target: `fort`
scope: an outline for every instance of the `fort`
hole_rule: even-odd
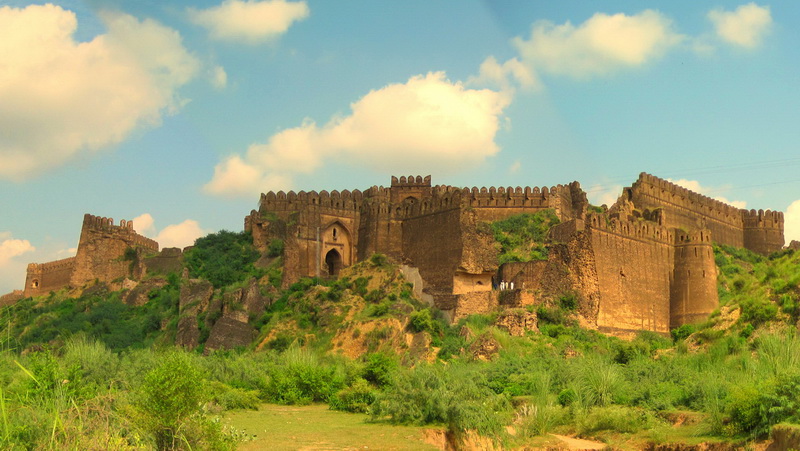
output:
[[[415,268],[415,282],[452,321],[474,313],[486,313],[499,307],[551,301],[567,294],[579,296],[581,313],[590,326],[605,332],[623,335],[643,329],[666,334],[671,328],[705,319],[718,305],[713,243],[742,247],[765,255],[783,248],[783,213],[739,209],[643,172],[610,208],[591,208],[578,182],[550,187],[519,187],[461,188],[443,185],[432,186],[430,176],[392,177],[390,186],[351,191],[271,192],[261,195],[259,208],[245,218],[245,230],[252,233],[256,247],[264,251],[273,239],[284,240],[284,286],[304,277],[335,277],[341,269],[380,252],[409,268]],[[491,234],[481,224],[523,213],[534,213],[548,209],[553,210],[561,223],[551,230],[552,242],[547,260],[498,265],[498,250]],[[506,281],[514,290],[497,290],[499,280]]]
[[[70,286],[79,287],[93,280],[108,282],[127,277],[141,278],[144,271],[141,265],[137,265],[139,254],[159,252],[158,242],[140,235],[134,231],[132,221],[123,220],[116,226],[112,218],[101,217],[85,214],[80,235],[76,256],[42,264],[32,263],[28,265],[25,287],[23,291],[25,297],[36,296]],[[126,252],[129,248],[138,252],[126,258]]]
[[[254,246],[264,253],[276,239],[283,242],[283,284],[284,288],[304,277],[336,277],[343,269],[380,252],[399,264],[416,292],[454,321],[474,313],[487,313],[499,308],[554,302],[565,296],[575,296],[584,326],[622,336],[644,329],[664,334],[681,325],[701,321],[718,307],[713,243],[742,247],[764,255],[783,249],[783,213],[738,209],[644,172],[610,207],[592,207],[578,182],[548,187],[518,187],[462,188],[431,184],[430,176],[392,177],[390,187],[374,186],[365,190],[273,192],[260,195],[259,207],[244,218],[244,229],[252,235]],[[125,279],[140,280],[150,271],[165,273],[180,269],[181,249],[159,249],[159,243],[135,233],[132,222],[123,220],[116,226],[113,219],[85,214],[76,257],[28,266],[25,289],[8,297],[36,296],[66,287],[80,287],[92,281],[119,283]],[[498,264],[499,248],[486,224],[524,213],[535,213],[552,210],[560,223],[551,229],[547,260]]]

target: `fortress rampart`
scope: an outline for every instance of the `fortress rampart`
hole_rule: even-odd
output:
[[[638,180],[629,188],[624,189],[626,196],[638,209],[661,209],[665,226],[687,230],[700,229],[709,229],[714,242],[737,247],[743,247],[762,254],[766,254],[780,250],[783,246],[783,214],[778,212],[747,210],[740,209],[682,187],[649,174],[641,173]]]
[[[138,249],[145,253],[156,253],[159,249],[158,243],[135,232],[132,221],[122,220],[117,226],[112,218],[85,214],[83,220],[77,253],[75,257],[44,263],[32,263],[28,265],[24,292],[24,296],[35,296],[70,286],[79,287],[88,282],[96,280],[107,282],[124,277],[141,276],[145,266],[139,267],[124,259],[125,251],[130,248]],[[132,274],[132,271],[139,271],[139,274]]]
[[[24,291],[24,297],[35,296],[52,291],[57,290],[69,284],[71,275],[75,265],[75,257],[68,258],[40,264],[34,263],[29,264],[27,268],[27,273]]]

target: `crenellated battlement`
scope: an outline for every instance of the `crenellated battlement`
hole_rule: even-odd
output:
[[[638,189],[643,194],[663,202],[669,203],[675,206],[694,211],[729,224],[741,226],[741,210],[728,204],[693,191],[661,178],[642,172],[636,182],[632,185],[632,189]]]
[[[159,245],[156,241],[138,234],[133,227],[134,225],[132,220],[121,220],[119,225],[115,225],[113,218],[95,216],[88,213],[84,215],[83,226],[83,232],[97,232],[110,233],[118,236],[127,242],[132,246],[139,246],[151,250],[158,251]]]
[[[586,225],[593,229],[629,238],[654,241],[664,244],[671,245],[675,243],[676,237],[676,233],[672,230],[655,222],[644,220],[630,220],[613,217],[607,213],[590,213],[586,215]]]
[[[431,187],[431,177],[432,176],[428,175],[424,177],[420,176],[413,177],[415,176],[403,176],[399,177],[393,176],[391,178],[391,187]]]
[[[744,226],[745,228],[752,227],[778,229],[783,230],[784,220],[784,216],[783,212],[767,210],[758,210],[752,209],[750,210],[741,210],[741,214]]]
[[[712,239],[711,232],[706,229],[698,230],[688,232],[680,230],[675,235],[675,246],[684,245],[692,245],[703,244],[712,245]]]
[[[32,263],[28,264],[27,269],[28,273],[37,272],[47,272],[58,271],[64,269],[70,269],[74,267],[76,258],[74,257],[71,257],[63,259],[44,263]]]
[[[358,189],[352,191],[348,190],[344,190],[340,192],[336,190],[329,192],[325,190],[319,192],[315,191],[302,191],[295,193],[293,190],[286,193],[282,191],[274,192],[262,193],[260,200],[260,211],[294,211],[306,208],[316,208],[325,207],[339,210],[358,211],[365,195]]]

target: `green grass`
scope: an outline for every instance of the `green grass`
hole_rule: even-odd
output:
[[[379,422],[368,422],[366,414],[352,414],[330,410],[327,405],[293,406],[282,406],[265,404],[257,411],[244,411],[232,412],[227,415],[224,422],[254,438],[239,445],[240,450],[348,449],[415,450],[434,450],[438,447],[424,442],[425,428],[408,426],[395,426]]]

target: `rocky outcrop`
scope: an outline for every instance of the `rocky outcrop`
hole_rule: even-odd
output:
[[[180,294],[179,309],[180,316],[178,323],[178,328],[175,341],[177,346],[192,349],[199,345],[200,333],[197,317],[200,311],[206,311],[214,291],[213,287],[210,282],[199,279],[192,279],[183,281]]]
[[[255,337],[256,333],[255,329],[245,322],[242,322],[230,317],[223,317],[215,322],[205,346],[204,351],[207,353],[213,350],[222,349],[232,349],[238,347],[248,346]]]
[[[123,295],[123,302],[130,306],[141,306],[145,304],[149,301],[149,294],[153,291],[161,288],[167,285],[166,279],[160,278],[154,278],[134,285],[128,292]]]
[[[510,336],[524,336],[528,330],[538,332],[538,319],[536,313],[530,312],[524,309],[510,309],[500,313],[497,318],[495,325],[499,328],[507,331]]]
[[[474,360],[489,361],[500,351],[500,343],[492,336],[490,332],[485,332],[476,339],[470,347],[469,352]]]

